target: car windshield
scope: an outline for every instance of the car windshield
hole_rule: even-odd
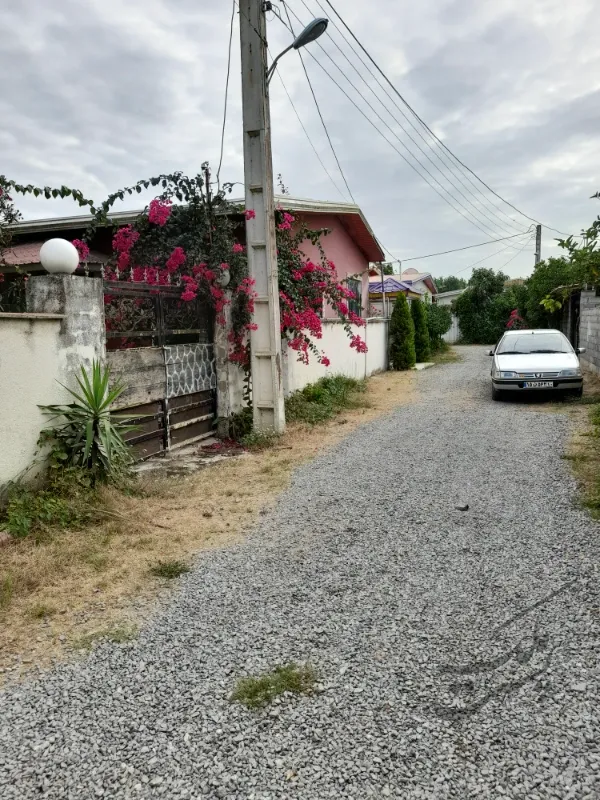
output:
[[[497,355],[506,354],[556,353],[572,353],[573,349],[567,339],[561,333],[533,333],[511,336],[505,336],[499,344],[497,351]]]

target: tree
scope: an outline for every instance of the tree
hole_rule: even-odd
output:
[[[425,307],[426,310],[427,324],[431,346],[434,351],[440,349],[443,335],[450,329],[452,323],[452,316],[449,306],[443,306],[436,303],[428,303]]]
[[[540,262],[536,265],[532,274],[527,280],[525,285],[526,291],[525,307],[521,309],[531,326],[535,328],[556,327],[558,322],[558,316],[556,312],[544,308],[542,301],[545,297],[560,287],[566,287],[578,283],[578,278],[574,266],[566,258],[550,258]]]
[[[446,277],[436,278],[435,281],[437,287],[438,293],[440,293],[467,288],[467,280],[453,276]]]
[[[453,309],[459,320],[462,339],[468,343],[495,343],[505,330],[506,323],[516,304],[514,292],[503,289],[508,276],[501,272],[497,273],[490,269],[481,268],[473,272],[467,288],[454,302]]]
[[[415,331],[414,339],[415,343],[415,353],[417,362],[426,362],[430,356],[430,343],[425,305],[420,300],[416,298],[412,301],[410,309]]]
[[[399,294],[393,309],[389,325],[390,347],[390,360],[393,370],[406,370],[412,368],[416,364],[415,341],[415,331],[412,317],[405,294]]]
[[[391,263],[382,263],[381,266],[381,270],[379,271],[382,271],[384,275],[393,275],[394,273],[394,265]]]

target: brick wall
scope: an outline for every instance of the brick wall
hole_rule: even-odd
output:
[[[587,349],[580,359],[583,366],[595,372],[600,374],[600,297],[596,296],[596,291],[581,291],[579,331],[579,347]]]

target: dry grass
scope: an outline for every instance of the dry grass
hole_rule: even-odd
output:
[[[572,434],[564,458],[570,462],[580,489],[582,503],[595,518],[600,518],[600,376],[587,372],[584,376],[584,396],[580,401],[564,404],[562,408],[568,411],[572,425]]]
[[[32,664],[48,664],[103,631],[130,629],[152,613],[156,597],[168,591],[163,580],[152,575],[150,568],[160,562],[188,562],[195,553],[237,541],[256,519],[260,511],[272,505],[278,494],[288,485],[293,469],[345,437],[355,428],[413,399],[415,375],[410,373],[386,373],[370,378],[366,394],[368,407],[348,410],[321,426],[290,425],[286,434],[270,449],[218,463],[206,469],[184,477],[143,477],[144,496],[126,496],[106,490],[104,500],[109,517],[103,524],[80,531],[58,532],[35,543],[25,538],[0,548],[0,668],[12,667],[0,677],[17,676]]]

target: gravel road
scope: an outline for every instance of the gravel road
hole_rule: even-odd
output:
[[[172,602],[133,644],[102,644],[88,657],[0,695],[0,797],[4,800],[39,798],[218,798],[324,800],[328,798],[503,798],[530,800],[600,798],[598,526],[575,506],[575,485],[561,453],[568,432],[566,417],[513,403],[491,403],[488,383],[489,359],[478,348],[462,350],[463,361],[418,374],[416,402],[354,432],[338,446],[296,472],[292,486],[244,544],[202,556]],[[227,701],[238,677],[290,660],[310,662],[321,676],[318,695],[288,699],[258,713]]]

